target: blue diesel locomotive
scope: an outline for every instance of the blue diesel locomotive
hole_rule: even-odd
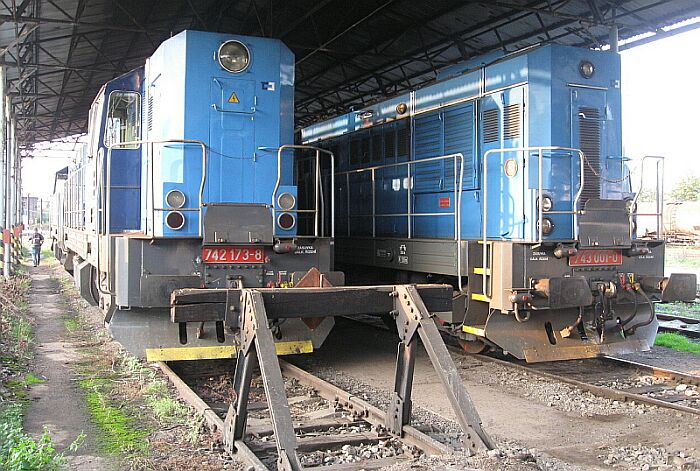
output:
[[[657,331],[654,302],[695,298],[695,275],[663,276],[664,244],[660,237],[661,215],[647,215],[659,221],[656,238],[636,237],[636,199],[621,142],[620,56],[614,52],[589,50],[551,44],[509,55],[495,54],[442,70],[436,83],[302,129],[302,142],[325,147],[336,155],[336,262],[352,284],[399,282],[448,282],[455,288],[453,311],[438,315],[444,329],[457,336],[465,349],[476,350],[494,346],[528,361],[557,360],[650,349]],[[648,170],[662,171],[657,158],[642,159]]]
[[[128,350],[155,360],[231,357],[235,349],[233,336],[224,336],[222,323],[195,326],[188,336],[186,324],[170,323],[171,293],[182,288],[293,287],[312,266],[339,285],[338,274],[332,271],[332,238],[322,232],[320,201],[314,199],[308,207],[299,206],[294,171],[293,122],[294,56],[280,40],[191,31],[185,31],[165,41],[142,66],[105,84],[93,102],[89,117],[89,144],[85,154],[65,173],[57,173],[53,233],[55,254],[73,274],[82,296],[103,308],[110,331]],[[322,342],[334,323],[330,316],[310,327],[299,319],[287,319],[278,332],[278,352],[309,351]],[[311,149],[319,163],[333,157],[326,152]],[[178,337],[191,340],[185,349],[178,342]],[[299,230],[299,220],[305,221],[310,231]]]

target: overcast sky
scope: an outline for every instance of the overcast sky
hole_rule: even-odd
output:
[[[638,158],[644,155],[661,155],[666,157],[666,190],[670,190],[677,181],[687,175],[699,175],[700,149],[695,141],[700,135],[700,93],[697,88],[700,75],[700,63],[698,59],[700,48],[700,29],[627,50],[622,53],[623,137],[625,155]],[[23,163],[24,171],[24,193],[48,197],[52,191],[55,172],[70,162],[65,151],[46,158],[25,159]],[[639,177],[634,180],[636,186]]]

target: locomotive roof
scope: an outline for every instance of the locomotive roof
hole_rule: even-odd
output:
[[[700,3],[695,0],[558,0],[536,1],[518,0],[490,1],[436,0],[429,2],[406,0],[382,0],[359,2],[340,0],[301,0],[293,2],[274,0],[197,0],[18,0],[0,5],[0,48],[8,79],[8,89],[18,121],[18,138],[27,144],[86,132],[89,106],[102,83],[143,64],[162,41],[185,28],[281,38],[296,54],[296,89],[295,102],[297,127],[305,126],[435,80],[439,70],[458,62],[496,51],[510,52],[539,43],[553,42],[584,47],[600,47],[608,42],[611,25],[617,24],[621,41],[645,35],[650,36],[621,46],[625,48],[695,28],[700,24],[689,22],[669,31],[667,27],[700,16]]]

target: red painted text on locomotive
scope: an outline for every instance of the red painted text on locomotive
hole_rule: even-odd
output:
[[[264,263],[265,259],[264,247],[223,246],[225,247],[203,247],[201,258],[204,263]]]
[[[575,266],[600,265],[622,265],[622,254],[620,250],[579,250],[577,254],[569,257],[569,266]]]
[[[440,197],[439,200],[439,207],[442,208],[450,208],[451,204],[450,198],[448,197]]]

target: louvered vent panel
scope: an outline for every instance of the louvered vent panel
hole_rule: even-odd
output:
[[[519,139],[521,136],[521,107],[520,102],[506,106],[504,109],[503,123],[504,135],[504,140]]]
[[[584,186],[581,195],[581,206],[583,206],[589,198],[600,198],[600,158],[601,146],[600,123],[600,113],[598,109],[590,107],[580,107],[578,116],[579,120],[579,147],[584,153],[586,160],[584,164]]]
[[[442,156],[442,122],[438,113],[429,115],[425,116],[415,120],[415,135],[414,160],[419,160],[434,157]],[[417,192],[424,192],[439,191],[442,178],[442,162],[437,160],[429,162],[417,164],[413,166],[414,176],[414,190]]]
[[[147,127],[148,131],[152,131],[153,121],[153,107],[154,103],[153,96],[149,95],[148,99],[147,120]]]
[[[382,156],[382,144],[381,127],[380,130],[372,135],[372,161],[377,162],[381,160]]]
[[[384,151],[385,159],[391,159],[395,157],[395,132],[392,128],[385,133],[384,138]]]
[[[361,145],[361,163],[365,164],[370,162],[369,161],[370,157],[369,153],[370,149],[370,140],[369,136],[367,136],[362,138]]]
[[[482,126],[484,143],[499,142],[499,111],[496,107],[492,109],[484,109],[482,117]]]
[[[473,146],[473,107],[469,105],[461,108],[445,112],[444,117],[444,153],[447,155],[457,153],[461,153],[464,158],[464,173],[463,188],[468,189],[474,188],[474,165],[472,152]],[[454,174],[454,162],[451,158],[444,161],[445,171],[445,177],[444,190],[453,190]]]
[[[397,134],[397,146],[398,144],[397,155],[400,156],[405,156],[409,154],[410,139],[410,135],[409,130],[407,126],[399,127]]]

